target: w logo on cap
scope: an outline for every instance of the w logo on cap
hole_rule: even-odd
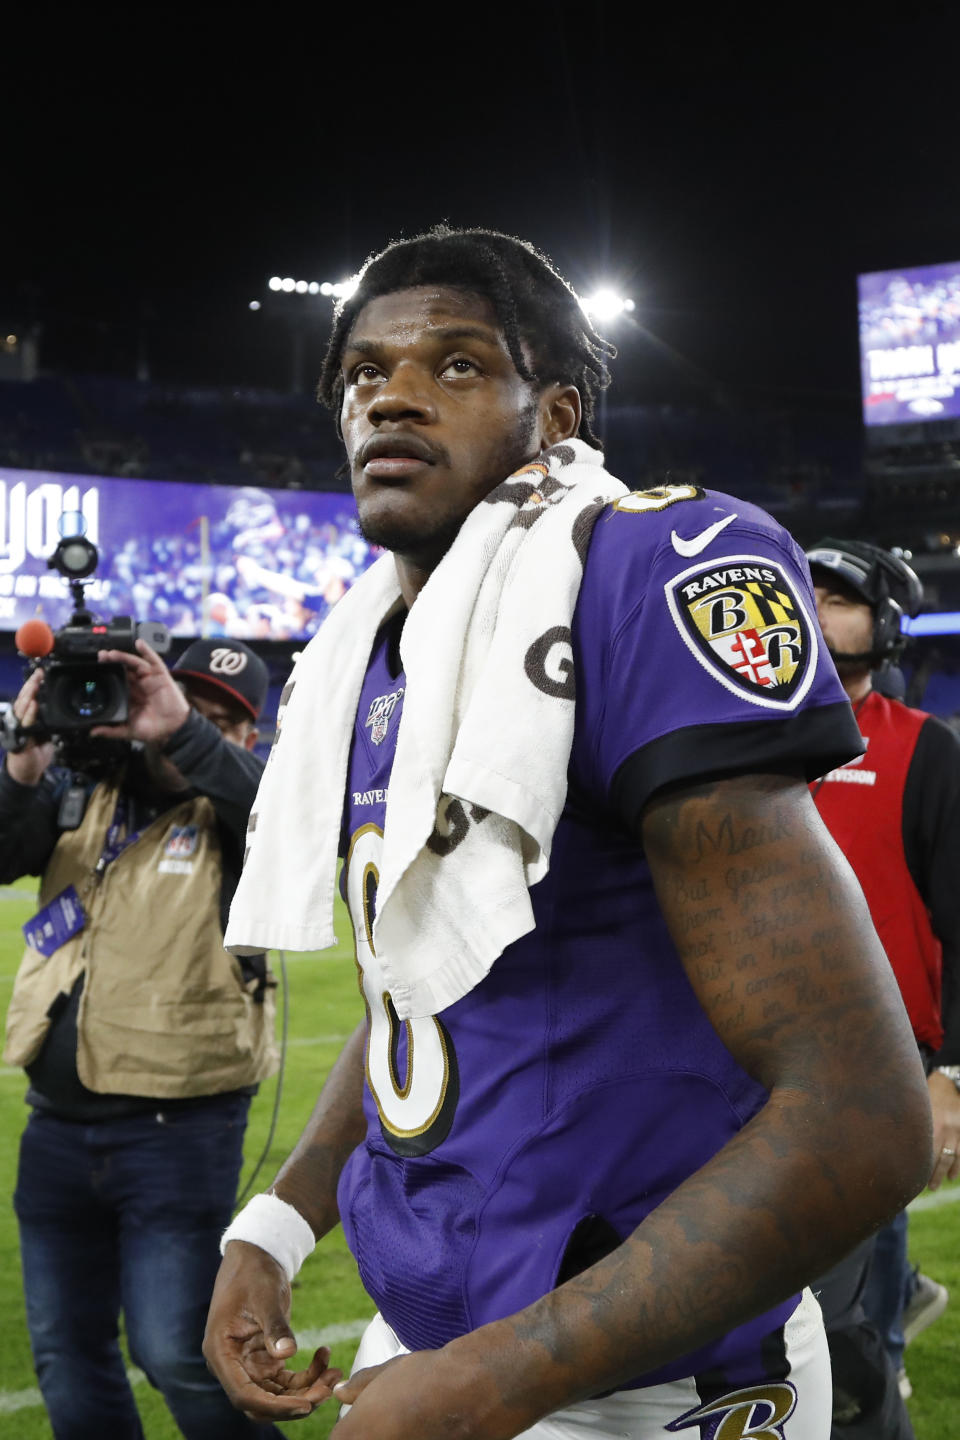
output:
[[[210,673],[234,676],[239,674],[247,667],[248,657],[246,653],[226,647],[219,647],[212,650],[209,662]]]

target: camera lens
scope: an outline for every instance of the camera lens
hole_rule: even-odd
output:
[[[95,720],[111,708],[115,697],[115,687],[94,676],[84,676],[65,689],[62,699],[66,708],[75,718],[86,721]]]
[[[128,691],[125,671],[121,665],[105,662],[69,661],[50,664],[38,701],[43,722],[52,733],[61,735],[84,732],[94,726],[122,724],[128,719]]]

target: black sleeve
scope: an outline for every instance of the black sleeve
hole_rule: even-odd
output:
[[[921,728],[905,783],[902,822],[903,843],[908,868],[931,917],[932,928],[943,946],[943,1017],[945,1039],[938,1063],[960,1063],[960,738],[942,721],[931,715]]]
[[[57,820],[62,792],[69,777],[59,769],[51,768],[37,786],[22,785],[12,779],[4,766],[0,773],[0,883],[7,884],[26,875],[42,875],[48,863],[60,834]]]
[[[220,901],[221,929],[225,931],[231,903],[240,877],[246,840],[246,827],[263,770],[263,762],[249,751],[226,740],[215,725],[197,712],[192,711],[185,723],[165,744],[164,752],[196,792],[212,800],[218,821],[222,855],[222,875]],[[264,956],[245,957],[240,963],[245,972],[263,980],[265,973]]]
[[[643,808],[656,791],[680,785],[693,785],[740,774],[769,773],[795,775],[811,781],[864,752],[864,744],[848,701],[801,710],[780,721],[763,720],[690,726],[671,732],[633,753],[622,763],[614,777],[611,792],[613,804],[633,835],[639,835]]]
[[[237,836],[242,850],[249,813],[256,795],[263,769],[263,762],[248,750],[226,740],[215,725],[193,710],[188,718],[163,747],[165,755],[173,762],[192,788],[212,801],[221,825]]]

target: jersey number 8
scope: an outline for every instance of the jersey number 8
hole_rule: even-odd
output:
[[[383,834],[378,826],[371,824],[359,828],[352,837],[346,863],[346,896],[354,932],[360,987],[366,1005],[368,1026],[365,1066],[367,1084],[378,1111],[383,1137],[392,1150],[400,1156],[421,1156],[435,1149],[449,1134],[459,1096],[459,1078],[456,1057],[448,1030],[438,1018],[430,1015],[401,1022],[383,980],[372,937]]]

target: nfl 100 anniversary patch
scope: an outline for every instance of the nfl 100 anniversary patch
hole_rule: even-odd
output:
[[[725,688],[764,708],[793,710],[809,689],[816,669],[817,653],[816,631],[796,587],[781,566],[764,556],[730,556],[686,569],[664,586],[669,609],[682,638],[700,664]]]
[[[386,736],[389,727],[389,723],[399,701],[405,692],[402,687],[391,693],[376,697],[372,700],[366,720],[364,725],[369,728],[372,742],[376,745],[380,745]]]

